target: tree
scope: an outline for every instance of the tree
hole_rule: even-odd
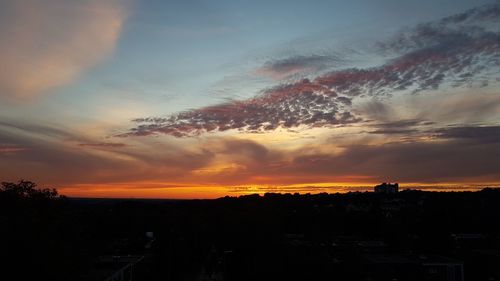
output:
[[[0,193],[3,193],[8,196],[12,196],[18,198],[25,198],[36,199],[34,198],[43,199],[53,199],[58,197],[58,192],[53,188],[37,188],[37,184],[30,181],[21,180],[16,183],[8,182],[2,182],[0,188]]]

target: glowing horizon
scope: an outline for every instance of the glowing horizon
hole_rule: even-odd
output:
[[[372,192],[374,186],[380,183],[313,183],[301,185],[268,186],[264,185],[226,186],[195,186],[161,187],[165,185],[158,183],[151,183],[148,185],[136,184],[78,185],[58,188],[59,194],[75,198],[108,198],[137,199],[214,199],[229,196],[233,197],[256,194],[263,195],[266,193],[294,194],[295,193],[303,194],[365,192]],[[400,185],[400,190],[416,190],[446,192],[478,191],[487,188],[500,188],[500,183],[479,183],[475,184],[439,183],[432,184],[426,183],[406,183]]]

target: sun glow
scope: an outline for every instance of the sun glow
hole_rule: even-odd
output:
[[[262,185],[254,184],[229,186],[213,185],[194,185],[153,182],[138,182],[134,183],[87,184],[68,185],[60,188],[57,190],[63,195],[80,198],[151,198],[174,199],[212,199],[227,196],[237,196],[253,194],[257,194],[262,195],[266,193],[298,193],[302,194],[364,192],[371,192],[376,182],[323,182],[283,185]],[[500,183],[481,183],[475,184],[465,183],[461,184],[455,183],[405,183],[399,186],[401,190],[449,191],[475,191],[480,190],[486,187],[500,187]]]

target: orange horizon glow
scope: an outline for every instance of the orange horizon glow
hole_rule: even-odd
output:
[[[335,193],[361,192],[372,191],[374,186],[380,183],[316,183],[284,185],[248,185],[232,186],[210,185],[182,185],[174,186],[170,184],[154,183],[124,183],[102,184],[78,184],[65,186],[57,189],[60,194],[65,196],[77,198],[90,198],[155,199],[214,199],[229,196],[233,197],[242,195],[257,194],[262,195],[266,193],[298,193],[302,194]],[[500,187],[500,183],[481,183],[477,184],[463,183],[405,183],[400,185],[400,190],[406,190],[410,189],[417,190],[445,192],[478,191],[484,188],[489,187],[497,188]]]

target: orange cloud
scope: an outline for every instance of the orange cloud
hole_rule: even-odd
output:
[[[45,1],[35,0],[9,1],[0,6],[7,16],[0,27],[0,60],[2,64],[0,71],[0,94],[13,98],[30,98],[41,94],[56,87],[69,83],[77,78],[79,74],[100,62],[112,52],[121,32],[126,15],[125,8],[118,1],[110,0],[93,0],[77,1],[49,0]]]

